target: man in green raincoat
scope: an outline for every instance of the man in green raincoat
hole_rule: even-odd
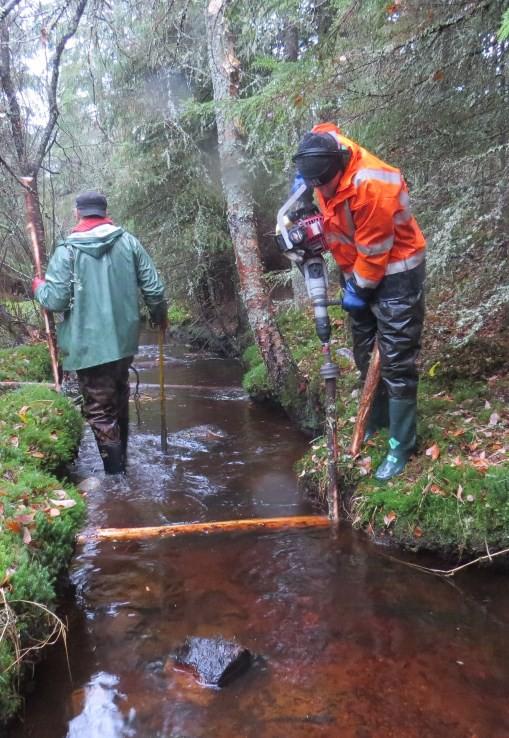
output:
[[[94,433],[106,473],[113,474],[125,471],[128,431],[129,366],[138,349],[140,319],[138,295],[140,290],[153,324],[165,327],[167,311],[163,284],[148,254],[134,236],[114,224],[107,214],[107,202],[104,195],[92,190],[81,193],[76,199],[77,224],[66,239],[58,243],[52,256],[44,279],[33,279],[34,296],[41,305],[49,311],[63,313],[63,320],[57,323],[57,337],[63,371],[76,371],[84,401],[84,414]]]

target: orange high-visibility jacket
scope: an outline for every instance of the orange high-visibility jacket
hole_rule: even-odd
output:
[[[364,288],[375,288],[385,275],[413,269],[424,260],[426,241],[411,211],[407,186],[399,170],[387,164],[354,142],[342,135],[338,127],[331,123],[325,123],[314,126],[312,133],[328,133],[334,136],[340,145],[345,146],[351,151],[350,161],[341,177],[335,194],[329,201],[315,189],[317,201],[324,218],[325,235],[331,251],[346,278],[354,274],[358,285]]]

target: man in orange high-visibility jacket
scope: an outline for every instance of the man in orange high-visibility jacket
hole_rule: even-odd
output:
[[[385,481],[402,472],[416,444],[416,414],[418,377],[416,366],[424,315],[425,239],[410,209],[407,186],[399,170],[387,164],[342,134],[333,123],[316,125],[301,141],[294,159],[300,176],[308,186],[314,188],[317,202],[324,219],[325,235],[331,251],[341,270],[344,283],[343,307],[350,315],[355,360],[364,380],[376,337],[380,347],[382,380],[376,394],[367,430],[368,437],[381,427],[388,425],[390,438],[387,456],[374,475],[380,480]]]

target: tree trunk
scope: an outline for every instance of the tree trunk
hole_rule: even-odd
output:
[[[302,425],[309,424],[306,385],[290,355],[289,351],[277,326],[270,298],[262,279],[263,271],[259,247],[252,194],[247,178],[248,169],[238,126],[226,108],[228,102],[237,98],[239,93],[240,64],[235,55],[233,39],[228,30],[223,12],[225,3],[221,0],[210,0],[206,14],[206,20],[209,63],[213,86],[223,187],[227,206],[227,218],[239,276],[241,298],[245,307],[251,327],[265,363],[272,384],[286,412]],[[316,422],[312,421],[311,426],[316,428]]]

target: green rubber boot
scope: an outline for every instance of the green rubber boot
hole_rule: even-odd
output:
[[[384,482],[402,473],[410,456],[415,449],[416,443],[416,418],[417,404],[415,398],[405,398],[401,399],[389,398],[390,437],[389,442],[389,451],[386,457],[375,473],[375,478],[379,481]]]
[[[388,396],[383,382],[380,382],[377,388],[374,398],[368,421],[364,437],[364,443],[372,438],[378,430],[389,426],[389,417]]]

